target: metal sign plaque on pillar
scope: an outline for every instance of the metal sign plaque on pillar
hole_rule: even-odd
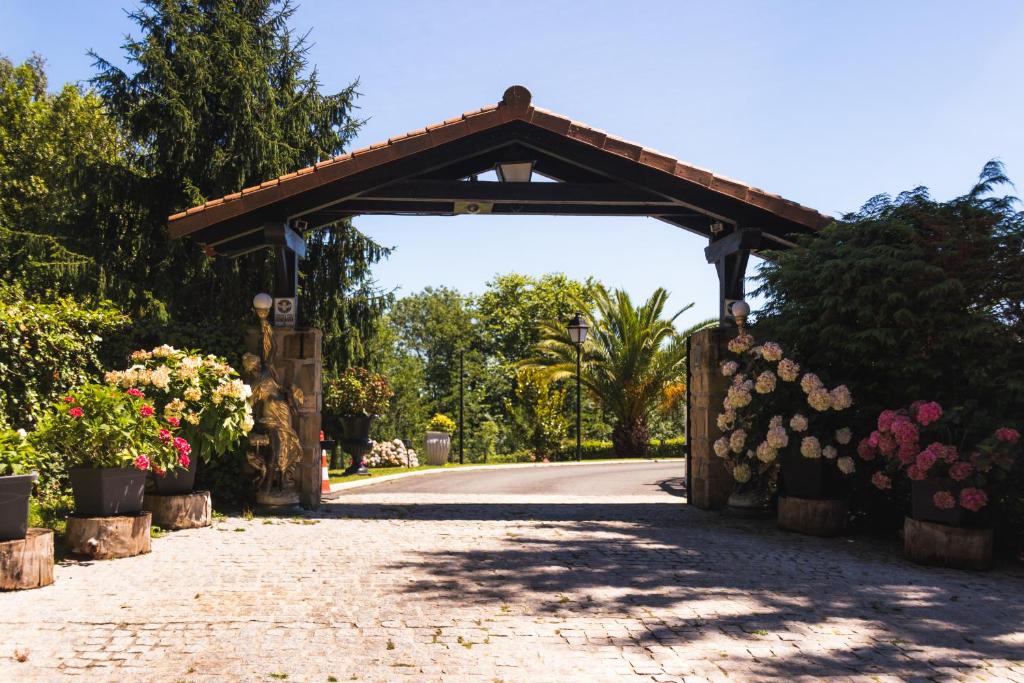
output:
[[[297,320],[297,297],[274,297],[274,313],[273,322],[275,327],[288,328],[295,328]]]

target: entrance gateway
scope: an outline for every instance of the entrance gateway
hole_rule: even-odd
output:
[[[726,385],[717,370],[723,335],[735,325],[728,306],[744,296],[744,281],[749,254],[792,246],[791,235],[813,233],[833,221],[814,210],[641,146],[532,105],[530,90],[516,84],[506,90],[500,102],[333,158],[172,215],[167,221],[171,237],[198,240],[209,256],[235,257],[268,247],[276,252],[275,300],[293,300],[297,297],[299,261],[305,254],[305,234],[346,218],[368,214],[423,215],[493,214],[607,216],[648,216],[708,238],[705,256],[718,273],[720,328],[702,331],[693,337],[688,388],[688,500],[704,508],[722,504],[730,491],[731,477],[709,447],[718,434],[715,418]],[[316,330],[275,327],[275,370],[286,383],[303,391],[294,426],[303,450],[296,474],[302,504],[316,508],[320,502],[320,332]],[[477,181],[477,175],[498,169],[499,181]],[[556,182],[529,183],[533,171]],[[250,344],[257,352],[260,338],[254,334]]]

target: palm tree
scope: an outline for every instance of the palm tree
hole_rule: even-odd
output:
[[[616,455],[642,456],[646,454],[649,440],[648,415],[657,405],[666,386],[685,377],[686,363],[686,337],[696,330],[712,325],[715,321],[704,321],[681,333],[675,329],[674,321],[694,304],[689,304],[667,319],[661,317],[669,294],[664,288],[658,288],[645,303],[635,308],[627,292],[620,290],[610,293],[602,285],[593,292],[595,313],[590,322],[591,331],[582,349],[581,385],[615,420],[612,438]],[[550,320],[540,323],[541,340],[535,347],[535,356],[524,361],[523,367],[539,369],[552,381],[575,378],[576,348],[568,338],[563,321]],[[588,310],[587,306],[581,305],[579,310]]]

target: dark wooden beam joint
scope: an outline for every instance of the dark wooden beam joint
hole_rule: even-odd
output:
[[[720,324],[727,326],[736,325],[730,310],[731,302],[745,298],[745,274],[751,251],[760,247],[763,239],[761,230],[738,230],[714,241],[704,250],[707,261],[714,264],[719,277],[720,291]]]
[[[275,270],[274,297],[296,297],[298,288],[298,256],[297,252],[285,246],[275,246]]]
[[[285,223],[273,222],[275,223],[264,223],[263,230],[264,241],[267,246],[284,247],[294,252],[298,258],[304,258],[306,254],[306,250],[305,241],[303,237]]]

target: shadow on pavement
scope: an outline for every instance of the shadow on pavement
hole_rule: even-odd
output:
[[[441,522],[448,524],[513,522],[499,549],[424,548],[397,556],[392,568],[430,577],[404,585],[401,590],[426,600],[495,604],[528,602],[551,614],[600,617],[612,611],[652,621],[641,638],[651,645],[731,638],[747,639],[751,648],[802,642],[795,655],[758,658],[758,676],[844,676],[863,671],[913,677],[943,666],[962,668],[982,659],[1024,660],[1024,576],[1019,571],[978,573],[920,567],[902,560],[897,545],[876,539],[820,539],[782,532],[770,520],[741,520],[676,503],[386,504],[348,503],[326,505],[325,516]],[[858,636],[847,646],[833,647],[851,634]],[[913,654],[924,646],[928,647],[927,661]],[[558,528],[558,535],[530,530]],[[677,488],[678,482],[667,479],[663,487]],[[874,644],[863,646],[868,631]],[[821,641],[831,647],[807,647]]]

